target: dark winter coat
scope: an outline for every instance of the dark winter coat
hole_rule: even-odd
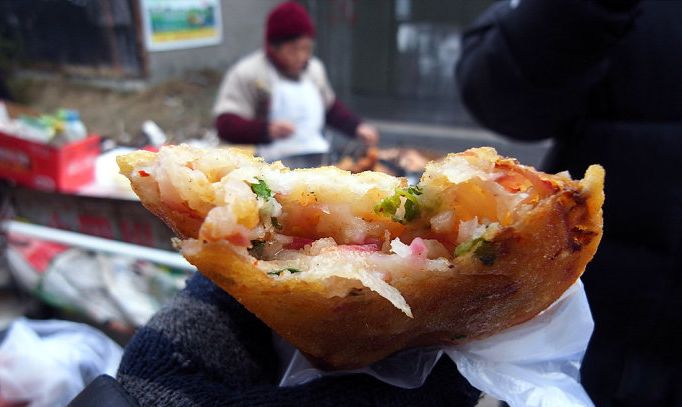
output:
[[[682,340],[682,178],[680,168],[682,161],[682,1],[584,0],[522,0],[515,9],[508,1],[494,4],[463,36],[463,52],[456,72],[461,94],[467,107],[482,125],[520,141],[552,138],[555,142],[545,162],[545,169],[554,172],[568,169],[574,177],[581,177],[588,164],[601,163],[606,169],[605,237],[594,261],[589,265],[583,277],[597,326],[582,369],[584,384],[597,405],[606,406],[623,399],[623,405],[682,405],[680,344]]]

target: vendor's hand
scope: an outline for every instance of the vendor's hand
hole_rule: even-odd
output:
[[[356,132],[357,137],[364,142],[367,146],[374,146],[378,144],[379,138],[379,134],[376,128],[370,125],[362,123],[357,127]]]
[[[295,132],[295,127],[292,123],[285,121],[274,121],[269,124],[268,132],[269,131],[270,139],[274,140],[288,137]]]

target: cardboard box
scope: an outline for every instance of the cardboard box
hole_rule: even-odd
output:
[[[84,139],[59,147],[52,146],[37,142],[23,139],[0,131],[0,177],[14,181],[18,184],[47,191],[71,192],[93,181],[95,174],[95,162],[100,153],[100,136],[92,135]]]

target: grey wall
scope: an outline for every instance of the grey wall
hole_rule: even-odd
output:
[[[149,79],[153,82],[158,82],[171,77],[180,76],[186,71],[210,68],[221,70],[225,70],[241,57],[260,47],[263,42],[265,20],[268,12],[283,0],[221,0],[221,6],[223,25],[223,39],[221,44],[215,46],[167,51],[148,52]]]
[[[353,39],[354,21],[356,17],[355,5],[358,0],[306,0],[302,2],[309,11],[316,24],[316,42],[315,55],[324,62],[328,76],[335,91],[340,98],[345,100],[351,89],[352,85]]]

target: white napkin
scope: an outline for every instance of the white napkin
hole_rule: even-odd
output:
[[[476,388],[515,407],[533,407],[594,406],[579,382],[579,368],[594,327],[593,321],[582,282],[578,281],[563,294],[561,298],[533,319],[485,339],[471,342],[463,346],[406,350],[365,368],[348,371],[322,371],[314,368],[300,352],[294,351],[279,386],[295,386],[324,376],[357,373],[365,373],[385,382],[399,387],[412,388],[421,386],[441,356],[446,355],[455,362],[460,372]]]

